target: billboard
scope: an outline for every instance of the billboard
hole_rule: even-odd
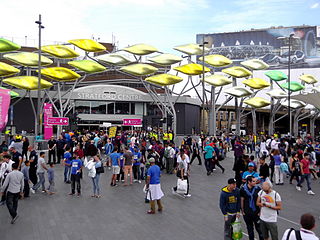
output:
[[[319,26],[301,26],[299,27],[282,27],[263,29],[253,29],[249,31],[231,32],[226,33],[200,34],[197,35],[197,43],[201,44],[203,40],[207,41],[212,48],[209,54],[221,54],[233,60],[235,64],[237,64],[245,60],[256,58],[261,59],[270,65],[271,69],[282,69],[287,67],[289,60],[289,42],[288,38],[290,34],[294,34],[290,42],[291,48],[290,60],[292,68],[316,68],[320,67],[320,43]]]

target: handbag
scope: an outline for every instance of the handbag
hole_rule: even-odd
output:
[[[187,193],[187,191],[188,185],[187,180],[183,180],[179,178],[177,181],[177,191],[175,192],[183,194]]]
[[[99,174],[104,173],[104,168],[102,163],[101,162],[100,167],[97,167],[96,170],[96,174]]]
[[[238,218],[237,217],[235,222],[231,224],[232,226],[233,233],[232,234],[232,239],[234,240],[238,240],[242,239],[243,235],[240,219]]]

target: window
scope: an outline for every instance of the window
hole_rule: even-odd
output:
[[[105,102],[93,101],[91,103],[91,114],[106,114],[106,104]]]
[[[107,114],[115,114],[115,103],[111,102],[107,102]]]
[[[134,115],[135,113],[135,103],[130,103],[130,109],[131,107],[130,112],[130,114]]]
[[[129,114],[130,112],[130,103],[124,102],[117,102],[115,105],[115,114]]]
[[[76,101],[75,106],[76,113],[77,112],[81,114],[90,114],[90,102],[86,101]]]

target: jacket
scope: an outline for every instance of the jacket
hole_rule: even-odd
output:
[[[237,187],[234,191],[230,192],[227,188],[227,186],[223,188],[222,189],[220,196],[220,208],[223,215],[233,215],[237,213],[240,213],[241,202],[240,199],[240,191]]]

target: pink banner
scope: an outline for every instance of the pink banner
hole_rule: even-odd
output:
[[[142,119],[123,119],[123,125],[126,126],[135,126],[140,125],[138,126],[142,125]]]
[[[10,90],[4,89],[0,89],[0,131],[2,131],[6,126],[8,119],[8,112],[10,104],[11,97],[10,96]]]
[[[51,138],[52,135],[53,137],[53,126],[48,124],[48,118],[51,118],[53,114],[52,111],[52,104],[46,103],[44,103],[44,139],[47,140]]]

